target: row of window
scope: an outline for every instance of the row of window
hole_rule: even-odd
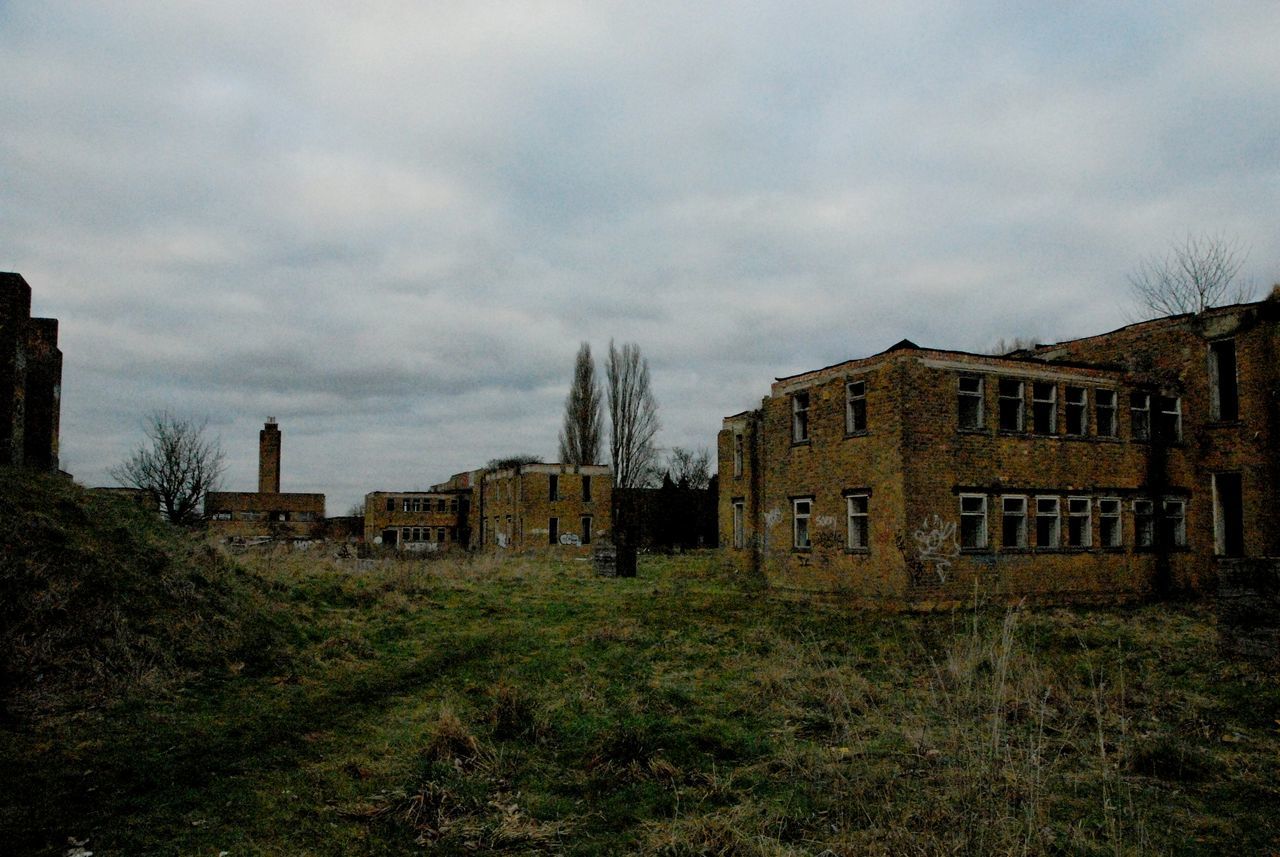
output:
[[[428,527],[406,527],[401,529],[402,541],[406,543],[411,542],[429,542],[444,543],[449,541],[447,528],[441,527],[434,528]]]
[[[549,500],[558,500],[563,499],[560,493],[560,489],[559,474],[549,474],[549,487],[548,494]],[[592,491],[591,476],[587,475],[582,475],[582,502],[592,502]]]
[[[983,550],[992,547],[989,529],[990,503],[994,498],[999,500],[999,546],[1004,549],[1123,548],[1123,504],[1120,498],[1076,496],[1063,497],[1049,496],[960,494],[959,544],[962,549]],[[1132,500],[1129,508],[1134,520],[1134,545],[1139,548],[1155,547],[1158,522],[1163,531],[1163,544],[1174,547],[1186,547],[1186,500],[1181,498],[1160,499],[1162,515],[1157,518],[1155,500],[1140,498]],[[851,492],[845,495],[845,547],[852,552],[870,550],[869,510],[870,493]],[[810,549],[814,498],[792,498],[793,548]],[[745,501],[732,501],[733,547],[745,547]]]
[[[447,499],[423,497],[407,498],[400,499],[400,512],[457,512],[459,503],[456,497]],[[397,498],[386,498],[386,512],[395,512],[397,507]]]
[[[1027,412],[1027,383],[1020,379],[999,377],[997,387],[998,416],[997,425],[1001,431],[1082,437],[1091,435],[1113,438],[1119,437],[1118,398],[1115,390],[1093,388],[1091,421],[1090,387],[1067,385],[1062,388],[1063,395],[1060,409],[1058,384],[1054,382],[1032,382],[1030,419]],[[1182,425],[1181,400],[1175,396],[1155,396],[1145,391],[1135,391],[1129,397],[1131,439],[1148,441],[1154,437],[1172,441],[1181,440]],[[986,428],[985,376],[963,375],[958,378],[957,393],[958,425],[961,430],[982,430]],[[854,435],[867,431],[866,381],[858,380],[845,383],[845,434]],[[810,391],[797,391],[791,395],[792,443],[807,443],[810,439]],[[735,433],[733,451],[734,475],[741,475],[743,462],[743,436]]]
[[[492,544],[502,544],[510,541],[513,535],[512,524],[512,516],[508,515],[505,519],[505,528],[503,528],[503,519],[497,516],[493,517],[491,522]],[[585,515],[580,518],[580,529],[577,535],[578,543],[584,545],[590,544],[592,540],[593,528],[593,518],[589,515]],[[554,545],[561,543],[560,518],[553,516],[548,519],[548,544]]]

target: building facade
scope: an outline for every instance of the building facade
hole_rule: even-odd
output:
[[[0,464],[21,465],[37,469],[55,471],[59,469],[60,396],[61,390],[62,354],[58,347],[58,319],[31,317],[31,288],[18,273],[0,273]]]
[[[281,454],[282,446],[280,430],[274,418],[269,418],[260,432],[259,445],[259,492],[209,492],[205,498],[205,517],[211,530],[229,538],[276,538],[303,539],[312,537],[325,520],[325,495],[321,493],[280,493]]]
[[[470,491],[406,492],[374,491],[365,496],[364,539],[367,544],[376,544],[408,550],[437,552],[456,547],[467,548],[471,537],[467,525],[470,502]]]
[[[923,607],[958,604],[980,594],[1048,601],[1128,600],[1163,591],[1202,589],[1212,584],[1216,557],[1280,555],[1276,520],[1277,436],[1280,378],[1276,351],[1280,298],[1141,323],[1106,334],[997,357],[919,347],[907,341],[874,356],[776,380],[760,408],[726,418],[718,438],[720,543],[740,565],[758,570],[776,588],[828,593],[857,603]]]
[[[605,465],[571,465],[538,463],[485,472],[473,481],[473,494],[478,526],[473,530],[476,546],[521,550],[546,549],[559,552],[588,550],[598,540],[609,535],[612,522],[612,471]]]

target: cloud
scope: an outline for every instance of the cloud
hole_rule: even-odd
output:
[[[771,378],[878,351],[906,336],[926,345],[978,349],[1010,336],[1067,337],[1108,329],[1123,321],[1125,273],[1187,230],[1230,233],[1250,247],[1247,277],[1272,283],[1280,264],[1273,222],[1280,180],[1273,144],[1280,135],[1280,12],[1270,3],[1144,8],[1088,3],[1017,13],[1003,4],[625,4],[545,1],[451,4],[223,3],[0,6],[0,103],[7,129],[0,141],[2,267],[22,272],[33,285],[37,312],[60,317],[65,358],[63,448],[73,473],[98,483],[137,439],[140,415],[159,406],[208,416],[227,447],[235,486],[254,485],[255,433],[266,415],[279,416],[285,433],[285,485],[330,493],[330,511],[342,511],[367,490],[427,484],[511,451],[552,455],[577,342],[637,341],[651,360],[667,445],[711,446],[721,417],[758,403]]]

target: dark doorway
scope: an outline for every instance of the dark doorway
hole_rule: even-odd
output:
[[[1244,555],[1244,536],[1241,473],[1218,473],[1213,475],[1214,485],[1214,495],[1215,549],[1220,556],[1237,557]]]
[[[398,545],[399,530],[394,528],[389,528],[382,531],[382,541],[383,545],[393,547]]]

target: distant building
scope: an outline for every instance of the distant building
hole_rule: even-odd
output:
[[[470,491],[395,492],[375,491],[365,496],[364,539],[366,543],[417,551],[441,551],[453,547],[467,548],[469,542],[468,517]]]
[[[757,568],[774,588],[831,593],[852,602],[921,607],[962,603],[979,594],[1052,601],[1124,600],[1173,589],[1206,590],[1214,584],[1217,558],[1280,556],[1280,293],[1267,300],[1139,323],[1101,335],[996,356],[923,348],[905,341],[879,354],[776,380],[760,408],[726,418],[719,436],[720,544],[743,564]]]
[[[229,537],[262,537],[309,538],[325,520],[325,495],[321,493],[280,493],[281,455],[281,433],[274,418],[269,417],[259,435],[259,490],[255,492],[209,492],[205,499],[205,516],[211,530]]]
[[[0,273],[0,465],[21,465],[40,470],[56,471],[59,467],[59,436],[62,354],[58,347],[58,319],[31,317],[31,289],[22,276],[16,273]]]

